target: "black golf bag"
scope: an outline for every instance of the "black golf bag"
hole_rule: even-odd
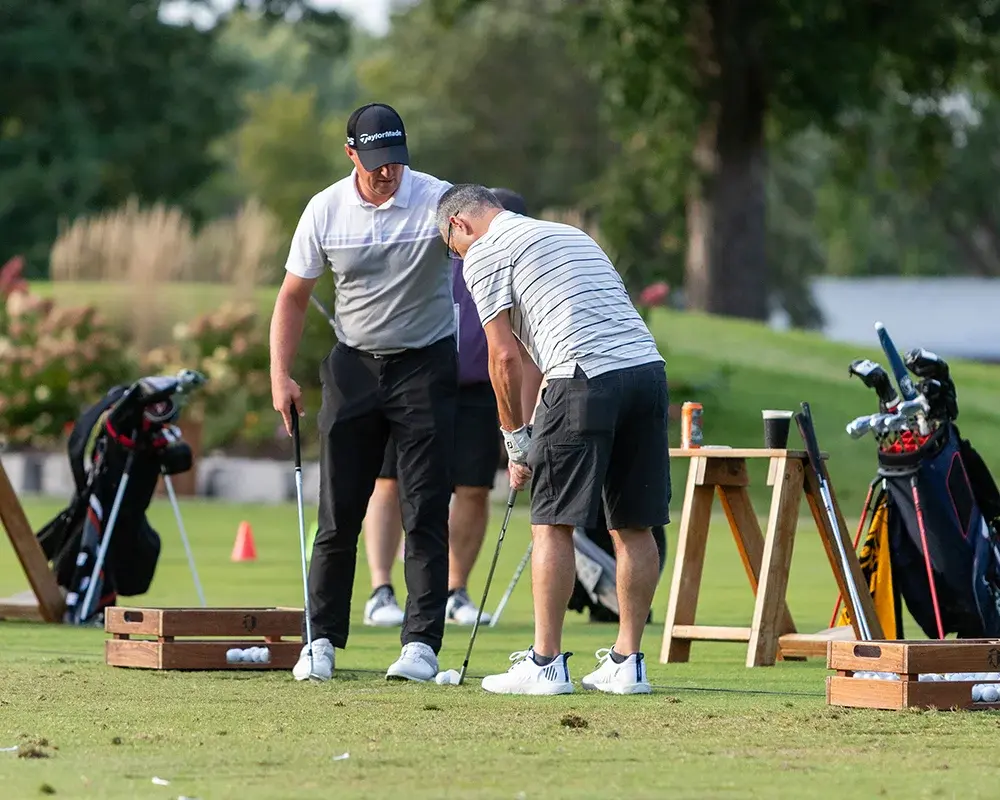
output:
[[[945,419],[919,447],[909,452],[879,452],[879,475],[882,479],[888,510],[889,539],[893,583],[914,619],[929,638],[941,638],[952,632],[960,638],[1000,637],[1000,537],[996,534],[1000,515],[1000,491],[982,459],[950,419]]]
[[[160,476],[187,472],[192,466],[191,448],[181,440],[179,429],[173,425],[181,410],[175,396],[179,385],[175,378],[143,378],[131,386],[115,386],[97,403],[83,412],[75,423],[68,442],[68,453],[76,489],[69,505],[36,535],[66,596],[65,623],[85,624],[102,619],[104,608],[115,603],[118,595],[133,596],[147,592],[151,584],[160,554],[160,537],[145,517]],[[103,546],[105,553],[92,590],[90,585]]]
[[[576,583],[567,609],[582,613],[589,609],[591,622],[619,622],[619,613],[616,586],[614,545],[606,523],[602,507],[599,513],[598,524],[593,528],[576,528],[573,535],[576,564]],[[661,576],[666,563],[667,551],[664,526],[654,526],[653,533],[659,557],[659,568]]]

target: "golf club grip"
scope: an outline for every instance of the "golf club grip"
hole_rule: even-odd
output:
[[[912,400],[917,396],[917,392],[913,384],[908,371],[887,330],[881,323],[876,323],[876,331],[881,345],[900,390],[903,400]]]
[[[821,482],[826,478],[813,423],[810,408],[808,402],[802,402],[802,412],[796,415],[796,423],[805,446],[808,458],[817,477]]]
[[[299,416],[297,408],[293,400],[290,407],[291,415],[291,421],[293,444],[295,469],[301,469],[301,443],[299,425]]]
[[[508,495],[507,504],[510,507],[514,507],[518,490],[512,487],[511,487]]]

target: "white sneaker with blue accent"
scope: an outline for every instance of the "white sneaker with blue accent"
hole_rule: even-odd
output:
[[[398,627],[402,625],[405,616],[397,601],[391,584],[380,587],[374,591],[365,606],[363,620],[365,625],[381,627]]]
[[[469,596],[466,589],[459,589],[452,593],[448,599],[446,607],[446,622],[466,626],[471,626],[475,624],[479,610]],[[488,625],[491,620],[490,612],[483,611],[480,621],[480,625]]]
[[[387,670],[386,679],[407,680],[419,682],[426,682],[434,679],[438,672],[438,659],[432,648],[424,642],[411,642],[403,646],[400,657]]]
[[[482,688],[488,692],[499,694],[542,695],[556,695],[573,693],[574,689],[569,673],[567,659],[573,653],[561,653],[545,666],[540,665],[535,661],[533,648],[523,651],[518,651],[510,655],[510,660],[514,664],[504,673],[486,676],[482,682]]]
[[[632,653],[621,663],[617,663],[611,658],[612,648],[603,648],[595,653],[599,663],[597,669],[583,678],[581,684],[586,689],[621,695],[651,693],[651,687],[648,681],[645,661],[643,653]]]

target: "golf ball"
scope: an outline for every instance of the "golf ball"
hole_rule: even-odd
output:
[[[260,649],[261,653],[261,657],[260,659],[261,663],[270,663],[270,652],[268,648],[264,647]]]
[[[994,703],[1000,699],[1000,692],[995,684],[984,684],[981,694],[981,698],[983,702]]]
[[[973,702],[982,702],[982,695],[984,687],[984,684],[977,684],[972,687],[971,696]]]
[[[232,648],[227,650],[226,657],[227,663],[234,663],[238,662],[242,660],[242,651],[238,648]]]
[[[455,669],[451,669],[437,673],[434,681],[439,685],[458,685],[460,675]]]

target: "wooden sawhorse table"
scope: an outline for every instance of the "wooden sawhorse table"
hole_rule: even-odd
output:
[[[772,666],[778,658],[825,657],[830,638],[859,638],[856,613],[845,584],[841,559],[816,481],[803,450],[704,448],[669,450],[672,458],[690,458],[660,659],[660,663],[688,662],[692,641],[735,641],[748,643],[746,666]],[[801,499],[804,493],[818,528],[839,589],[850,611],[853,630],[846,626],[815,634],[798,634],[785,598]],[[718,494],[756,599],[750,628],[697,625],[695,619],[714,495]],[[769,458],[768,485],[773,487],[766,532],[762,534],[748,491],[747,459]],[[833,503],[849,567],[874,639],[882,639],[882,632],[856,555],[834,494]]]

